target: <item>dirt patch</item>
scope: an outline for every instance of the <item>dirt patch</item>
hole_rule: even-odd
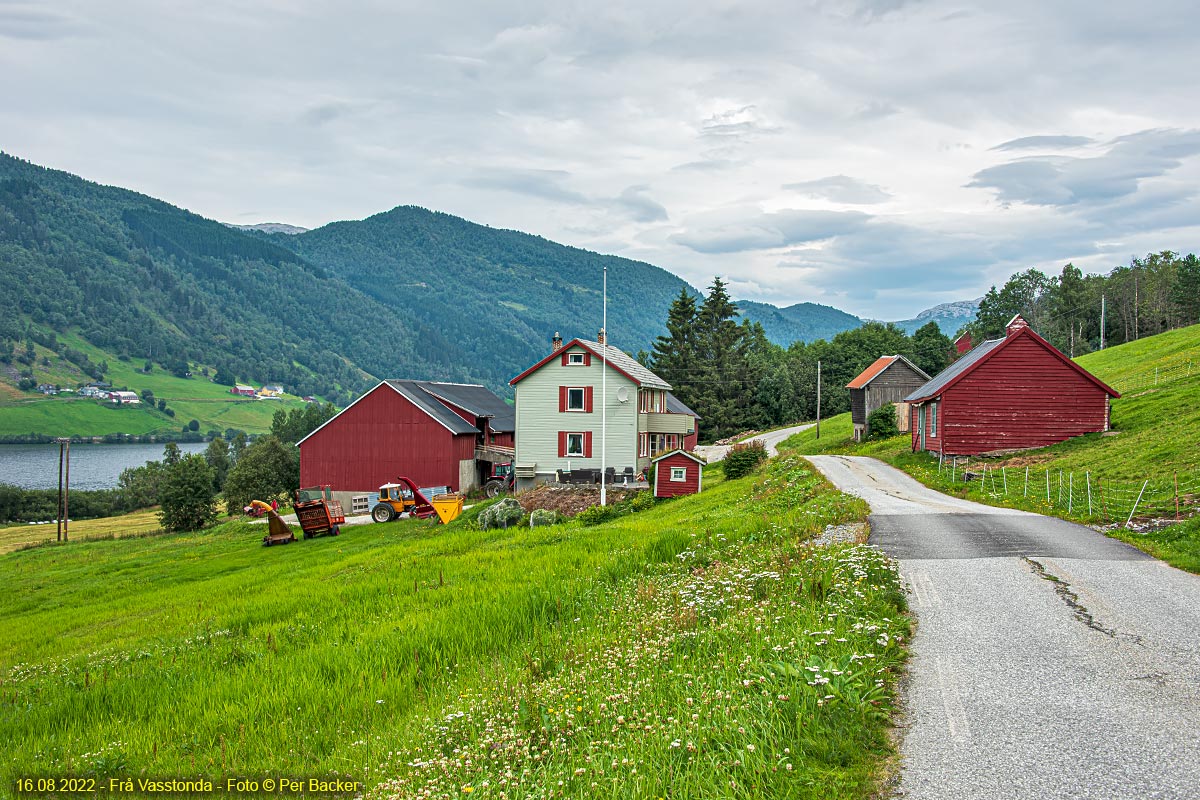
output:
[[[562,487],[540,486],[536,488],[518,495],[517,499],[526,513],[539,509],[553,510],[566,516],[573,516],[590,507],[600,504],[600,487]],[[640,490],[632,490],[609,487],[608,492],[608,502],[615,503],[625,499]]]

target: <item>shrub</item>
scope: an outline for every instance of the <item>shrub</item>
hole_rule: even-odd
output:
[[[654,507],[656,501],[652,492],[648,491],[639,491],[633,495],[629,502],[629,506],[632,511],[637,512],[644,511]]]
[[[893,437],[899,435],[894,404],[888,403],[873,411],[868,417],[868,439],[881,439]]]
[[[530,515],[530,527],[534,527],[554,525],[561,521],[557,512],[549,509],[535,509]]]
[[[618,506],[614,505],[596,505],[585,509],[574,517],[584,526],[592,526],[600,524],[616,518],[625,512]]]
[[[724,473],[727,479],[734,479],[742,477],[750,473],[767,458],[765,447],[761,441],[751,441],[751,442],[734,445],[724,459]]]
[[[187,531],[198,530],[214,522],[217,516],[216,495],[213,485],[213,472],[203,457],[197,454],[188,454],[167,468],[160,487],[161,510],[159,516],[163,528],[170,531]]]
[[[519,502],[510,497],[506,497],[486,509],[480,514],[478,519],[479,527],[483,530],[498,528],[507,528],[519,524],[524,520],[525,513]]]

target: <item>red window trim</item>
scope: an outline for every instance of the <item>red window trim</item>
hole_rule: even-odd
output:
[[[560,413],[593,413],[593,387],[589,386],[564,386],[559,386],[559,409]],[[581,409],[573,409],[569,407],[569,390],[582,390],[584,395],[584,407]]]

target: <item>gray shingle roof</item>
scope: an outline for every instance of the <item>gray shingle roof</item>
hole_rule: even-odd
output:
[[[407,380],[387,380],[386,383],[423,411],[456,434],[478,434],[477,428],[464,420],[440,402],[425,389],[425,385],[435,385],[430,382]]]
[[[919,388],[904,398],[904,402],[911,402],[936,395],[957,377],[970,369],[1005,341],[1004,337],[985,341],[964,355]]]
[[[479,417],[491,417],[491,430],[499,432],[511,432],[515,430],[515,412],[514,408],[492,392],[481,385],[415,381],[422,389],[455,405]]]
[[[578,341],[598,355],[602,354],[606,361],[628,375],[641,386],[647,388],[660,389],[669,391],[672,387],[665,381],[634,359],[619,349],[610,345],[602,345],[597,342],[582,339]]]
[[[697,414],[678,399],[677,397],[668,392],[666,405],[668,413],[685,414],[699,418],[699,415]]]

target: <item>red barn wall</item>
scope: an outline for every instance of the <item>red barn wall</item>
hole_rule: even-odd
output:
[[[1108,411],[1107,393],[1048,352],[1031,337],[1022,337],[1007,345],[947,390],[943,397],[939,434],[945,436],[945,453],[970,455],[994,450],[1042,447],[1079,435],[1105,430]],[[926,450],[938,450],[927,438]]]
[[[674,455],[659,461],[655,465],[655,497],[670,497],[694,494],[699,491],[701,465],[695,461],[683,455]],[[687,469],[686,480],[682,482],[674,482],[670,480],[670,467],[683,467]]]
[[[377,491],[379,486],[404,474],[420,486],[443,485],[459,488],[459,460],[474,459],[474,435],[456,436],[387,385],[380,385],[300,445],[302,486],[331,485],[334,490],[361,493]]]
[[[683,445],[683,449],[689,451],[694,451],[698,444],[699,428],[699,420],[694,418],[694,431],[692,434],[684,436]]]
[[[509,447],[514,447],[514,433],[510,431],[511,432],[493,432],[491,435],[495,438],[491,443],[498,446]]]

